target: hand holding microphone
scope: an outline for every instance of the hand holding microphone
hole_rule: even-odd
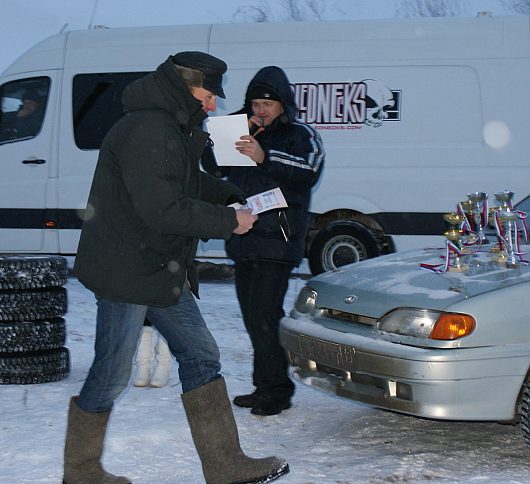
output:
[[[260,133],[265,130],[263,117],[252,116],[249,120],[249,132],[252,134],[240,136],[240,141],[235,142],[235,146],[238,151],[243,154],[249,157],[258,164],[262,164],[265,158],[265,153],[258,142],[255,138]]]
[[[256,136],[260,134],[261,132],[265,130],[265,124],[264,118],[256,116],[251,116],[248,121],[249,127],[249,131],[250,135]]]

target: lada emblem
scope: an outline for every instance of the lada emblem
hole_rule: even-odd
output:
[[[352,304],[358,301],[358,296],[354,295],[349,295],[344,298],[344,302],[347,304]]]

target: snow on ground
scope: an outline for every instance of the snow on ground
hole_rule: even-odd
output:
[[[298,384],[293,407],[277,416],[261,417],[251,415],[247,409],[234,408],[243,448],[252,456],[276,455],[288,459],[292,472],[278,482],[287,484],[422,482],[530,483],[530,451],[525,446],[518,426],[483,423],[446,422],[421,419],[395,414],[331,396]],[[0,484],[60,483],[67,408],[70,396],[78,393],[86,376],[93,354],[95,306],[92,294],[72,278],[68,280],[69,311],[66,317],[68,332],[67,346],[71,353],[72,369],[68,378],[58,382],[36,385],[0,385]],[[203,483],[200,466],[182,406],[176,365],[173,365],[171,385],[162,389],[129,387],[119,399],[113,413],[106,443],[104,463],[109,471],[127,476],[136,484]],[[251,391],[251,346],[242,324],[232,281],[202,283],[200,307],[221,349],[224,375],[231,395]],[[289,310],[304,281],[299,278],[292,278],[285,307]]]

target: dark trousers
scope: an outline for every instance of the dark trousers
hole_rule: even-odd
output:
[[[284,349],[280,346],[278,332],[280,319],[284,316],[283,304],[289,281],[289,277],[293,267],[287,264],[265,261],[246,261],[235,263],[235,278],[237,294],[245,326],[253,346],[254,354],[253,383],[259,394],[283,401],[288,400],[294,393],[295,386],[288,375],[288,362]]]

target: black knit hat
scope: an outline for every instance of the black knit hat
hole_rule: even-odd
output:
[[[203,84],[203,88],[224,99],[225,95],[222,86],[222,77],[227,69],[226,63],[219,59],[207,53],[196,51],[184,51],[171,56],[174,64],[184,67],[201,71],[204,75]]]
[[[258,84],[253,86],[252,86],[246,96],[248,100],[259,99],[267,99],[282,102],[282,100],[279,94],[268,86]]]

